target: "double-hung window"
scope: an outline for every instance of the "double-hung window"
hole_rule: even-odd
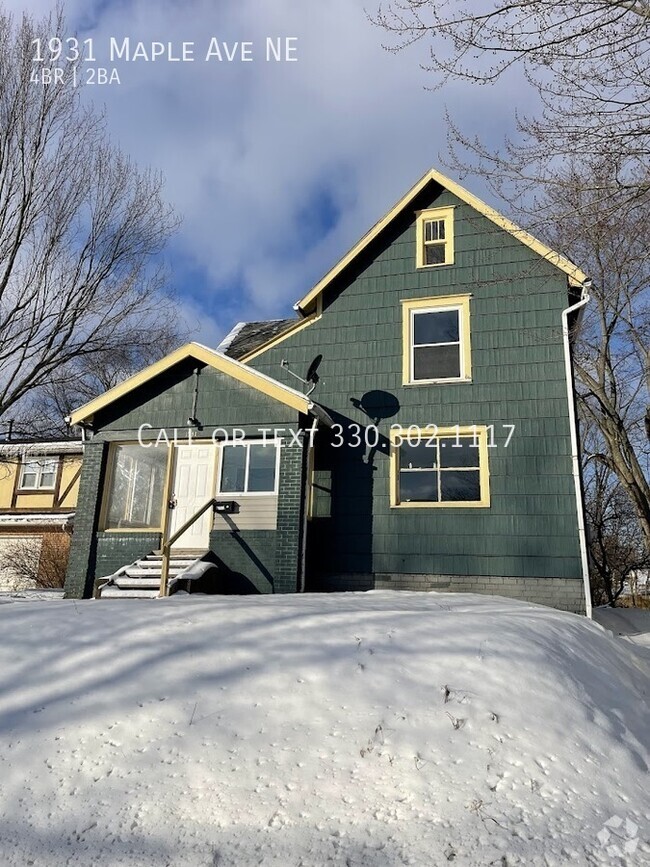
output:
[[[56,484],[56,480],[58,465],[58,458],[49,458],[43,457],[24,460],[21,467],[21,472],[19,488],[22,490],[54,490]]]
[[[223,444],[222,449],[221,467],[219,479],[219,494],[277,494],[279,448],[275,442],[262,443],[253,442],[241,444]]]
[[[469,295],[403,301],[404,384],[411,384],[439,382],[466,381],[471,380],[471,364]]]
[[[454,236],[453,207],[431,209],[419,212],[416,224],[416,264],[418,268],[422,268],[454,264]]]
[[[488,462],[487,430],[485,426],[456,427],[441,429],[412,427],[391,432],[391,505],[401,507],[467,507],[490,506]]]

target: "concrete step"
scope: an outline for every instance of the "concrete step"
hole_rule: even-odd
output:
[[[162,566],[162,555],[158,552],[153,552],[126,566],[123,571],[110,585],[106,585],[99,593],[99,598],[156,598],[159,594]],[[184,550],[180,549],[173,552],[169,562],[169,579],[175,579],[208,552],[200,550]]]
[[[156,576],[160,579],[162,569],[140,568],[136,566],[131,567],[127,567],[124,574],[130,578],[143,578]],[[188,567],[186,566],[177,566],[169,568],[169,577],[176,577]]]
[[[172,548],[171,557],[173,558],[187,560],[194,560],[199,558],[206,553],[205,551],[194,553],[182,552],[178,552]],[[151,553],[142,557],[143,560],[156,560],[160,561],[162,558],[162,554],[156,553]]]
[[[131,589],[124,589],[110,585],[101,591],[101,598],[123,598],[127,599],[144,598],[156,598],[159,594],[158,590],[139,589],[135,590]]]
[[[207,553],[207,549],[181,549],[173,548],[171,554],[175,558],[189,559],[194,560],[199,559]],[[145,559],[155,558],[160,559],[162,555],[162,551],[158,550],[146,555]]]
[[[127,576],[120,576],[119,578],[115,579],[114,584],[108,586],[115,586],[121,589],[159,589],[160,585],[160,577],[152,576],[153,577],[142,578]]]

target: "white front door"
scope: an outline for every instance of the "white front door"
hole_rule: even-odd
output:
[[[175,451],[175,459],[173,497],[177,501],[171,515],[169,535],[173,535],[188,520],[214,495],[214,478],[217,449],[214,445],[195,444],[187,446],[178,446]],[[174,543],[173,548],[199,549],[206,550],[209,546],[209,536],[213,521],[213,510],[209,509]]]

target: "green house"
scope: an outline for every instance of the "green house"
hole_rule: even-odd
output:
[[[578,267],[510,222],[454,182],[432,169],[295,305],[295,319],[238,324],[217,349],[188,344],[73,413],[69,422],[84,427],[87,441],[66,590],[71,598],[146,588],[156,596],[162,566],[159,552],[171,551],[169,587],[226,593],[370,590],[377,589],[466,591],[509,596],[583,613],[590,611],[586,550],[571,367],[571,332],[587,299],[588,278]]]

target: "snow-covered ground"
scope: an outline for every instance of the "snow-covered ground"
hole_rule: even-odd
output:
[[[645,647],[650,648],[650,610],[646,609],[626,608],[613,608],[606,606],[595,609],[593,613],[594,619],[603,626],[615,634],[625,638],[635,644]]]
[[[0,606],[0,865],[64,865],[210,867],[357,865],[491,865],[648,864],[648,654],[582,618],[497,597],[384,592],[264,597],[189,597],[150,601],[38,601]]]

